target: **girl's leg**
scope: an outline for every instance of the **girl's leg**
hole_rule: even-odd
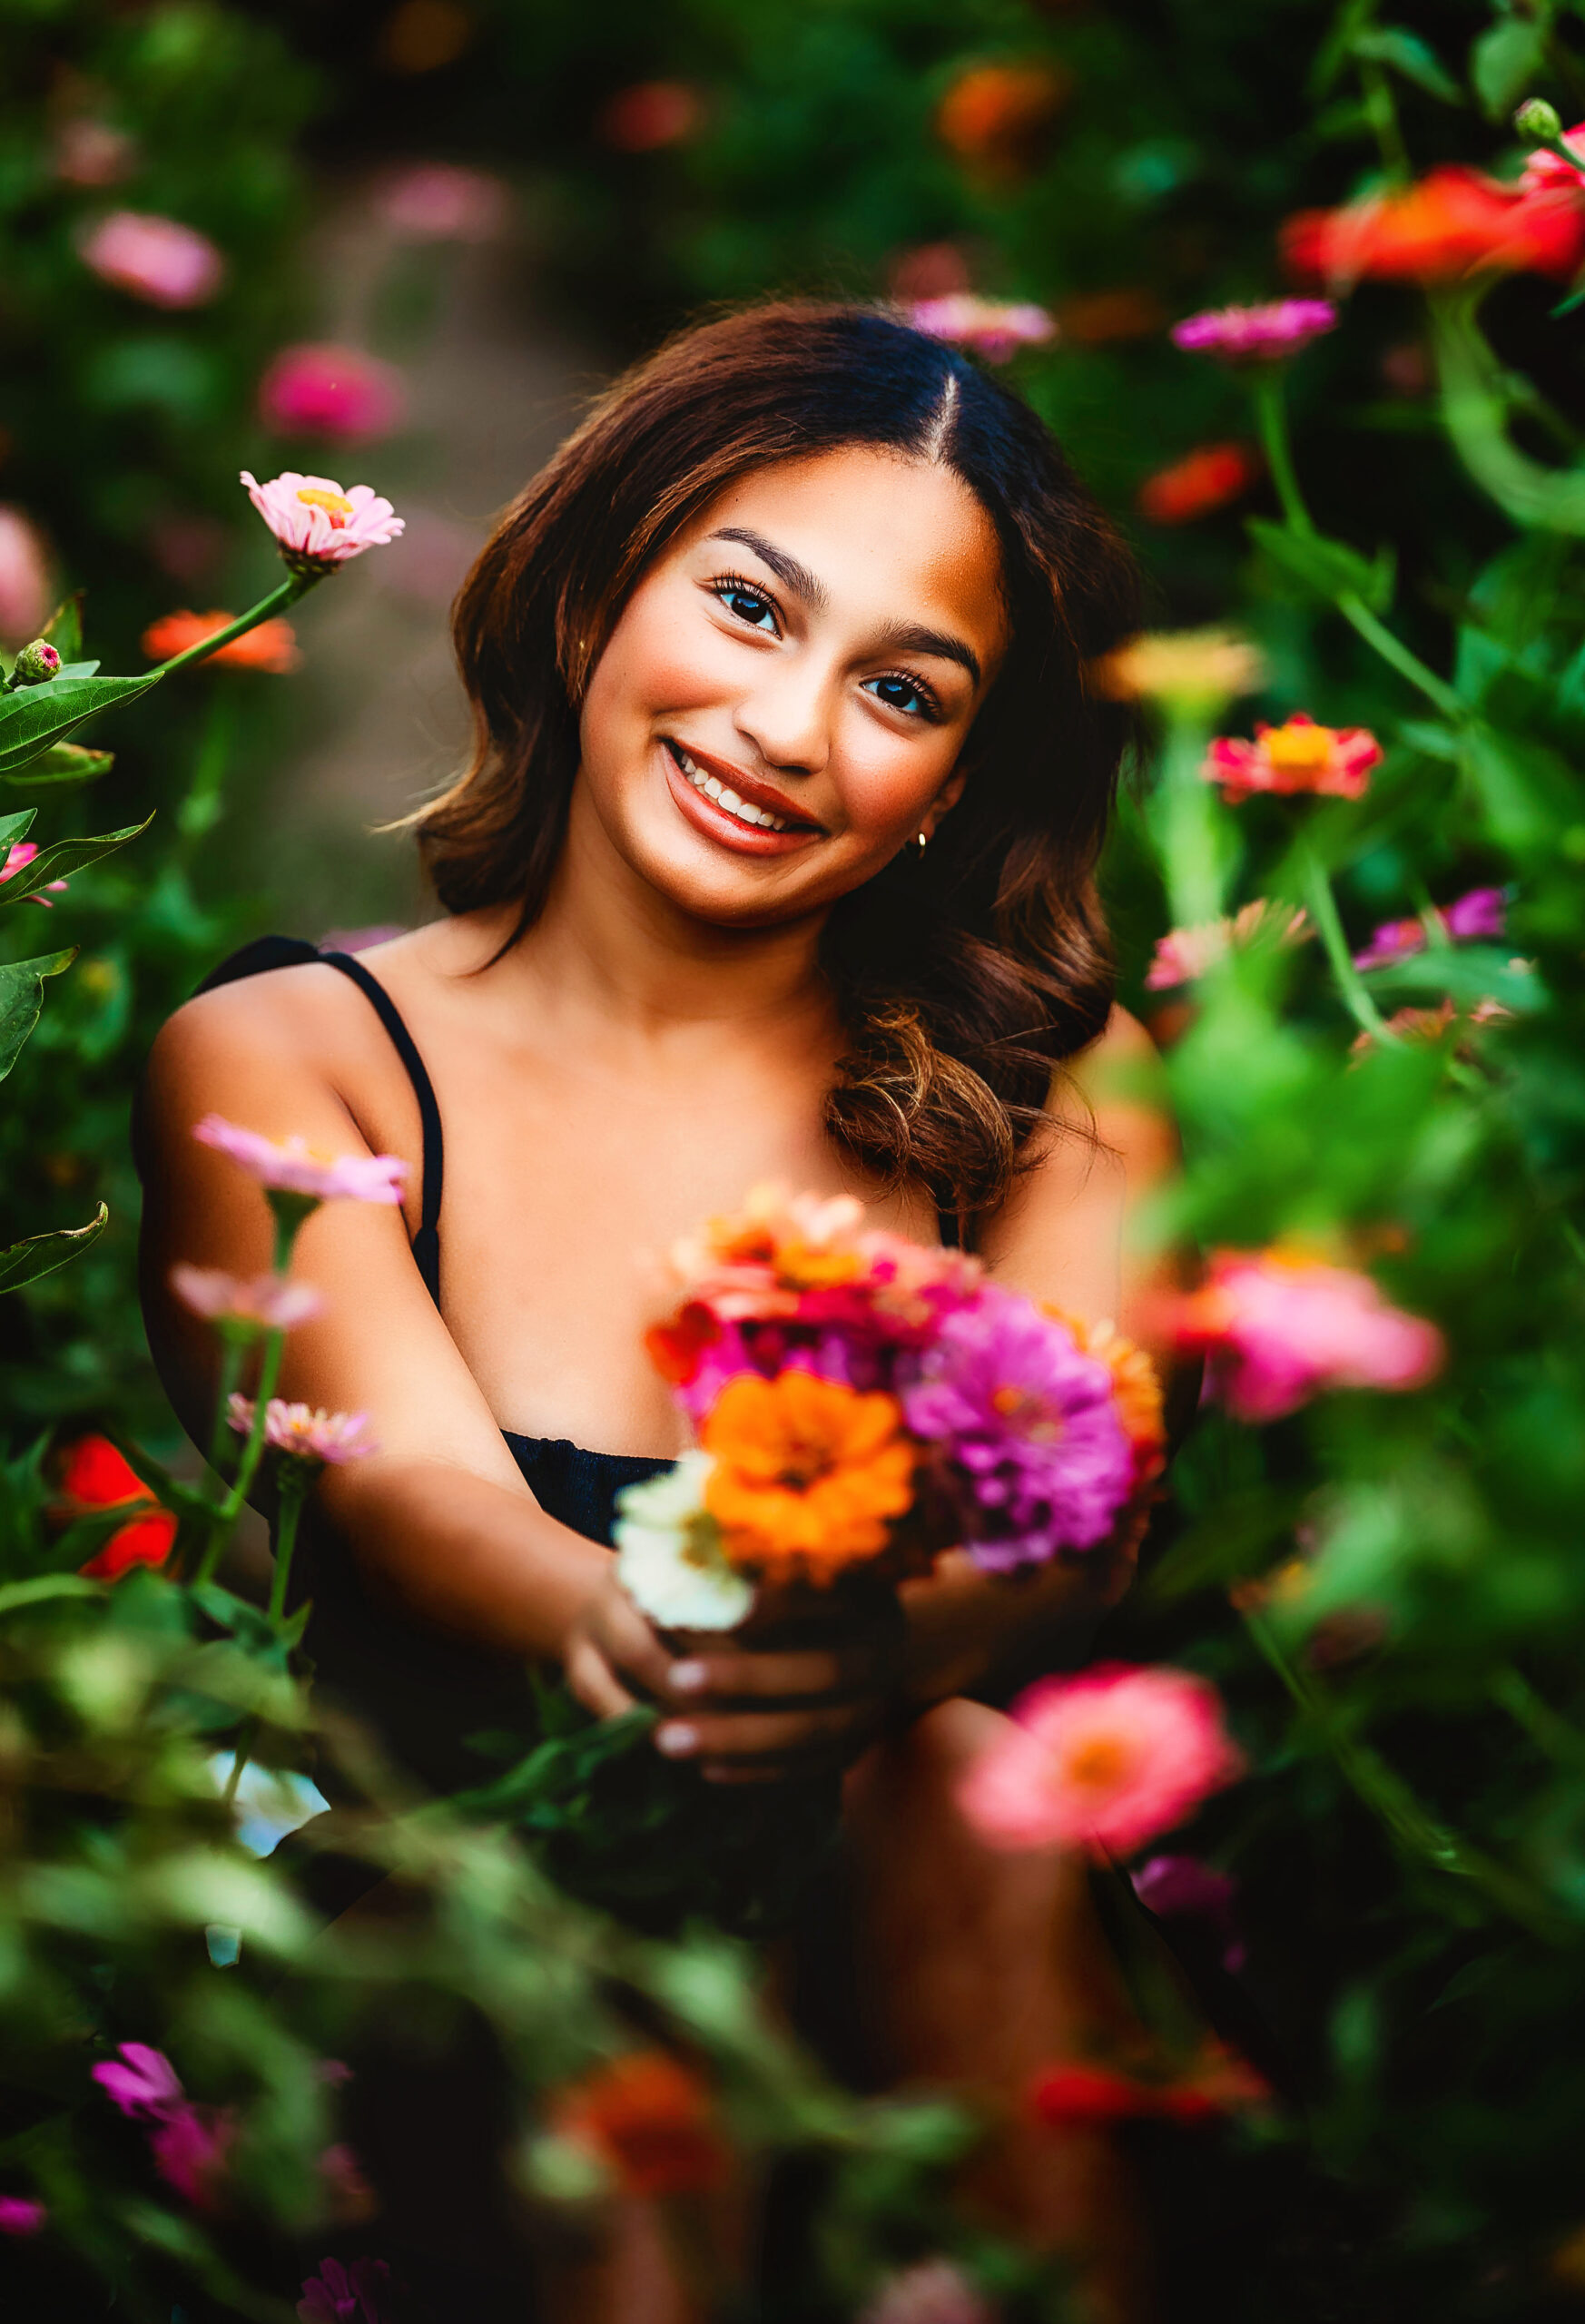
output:
[[[1092,1909],[1082,1863],[1057,1848],[1006,1853],[981,1843],[956,1807],[955,1789],[968,1765],[1007,1722],[996,1709],[955,1699],[871,1751],[849,1777],[847,1808],[855,1865],[861,1987],[876,2047],[900,2080],[958,2091],[984,2105],[997,2124],[967,2190],[988,2216],[1034,2250],[1070,2254],[1098,2324],[1140,2324],[1149,2312],[1142,2230],[1136,2200],[1114,2140],[1098,2132],[1052,2131],[1029,2118],[1022,2102],[1032,2074],[1043,2064],[1082,2053],[1094,2031],[1127,2026],[1130,2013]]]

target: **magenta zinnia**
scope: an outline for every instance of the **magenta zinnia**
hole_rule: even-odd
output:
[[[1187,351],[1206,352],[1229,363],[1276,360],[1290,355],[1337,326],[1338,311],[1329,300],[1291,298],[1262,304],[1228,307],[1193,315],[1173,327],[1170,335],[1176,345]]]
[[[1110,1374],[1104,1364],[1081,1354],[1068,1328],[1019,1298],[987,1286],[976,1306],[948,1317],[902,1399],[909,1427],[936,1447],[938,1464],[958,1509],[968,1551],[977,1566],[993,1571],[1048,1561],[1059,1549],[1089,1549],[1106,1538],[1132,1487],[1133,1456],[1114,1403]]]
[[[1472,890],[1432,915],[1449,942],[1460,942],[1501,938],[1504,929],[1505,891],[1500,888],[1488,887]],[[1368,946],[1353,959],[1355,969],[1368,970],[1392,965],[1427,949],[1428,934],[1423,921],[1418,916],[1383,924],[1376,929]]]
[[[1388,1303],[1367,1275],[1274,1247],[1261,1252],[1222,1251],[1213,1256],[1203,1286],[1176,1305],[1176,1334],[1179,1346],[1208,1354],[1213,1386],[1237,1417],[1258,1423],[1285,1415],[1325,1388],[1359,1387],[1400,1391],[1419,1387],[1435,1374],[1443,1356],[1443,1339],[1434,1325]]]

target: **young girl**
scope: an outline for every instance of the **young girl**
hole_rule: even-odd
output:
[[[689,331],[619,382],[505,515],[458,597],[455,637],[477,734],[468,771],[415,821],[444,917],[348,961],[275,939],[242,956],[167,1026],[153,1052],[143,1125],[150,1335],[177,1408],[202,1443],[214,1389],[210,1338],[165,1288],[177,1257],[245,1273],[269,1265],[265,1207],[241,1175],[189,1135],[206,1111],[328,1152],[394,1152],[409,1163],[406,1211],[327,1205],[302,1234],[300,1270],[329,1295],[325,1315],[292,1336],[282,1393],[370,1415],[381,1452],[323,1475],[310,1553],[318,1682],[355,1702],[409,1768],[441,1787],[481,1777],[465,1738],[522,1709],[526,1665],[556,1667],[594,1712],[657,1703],[656,1748],[722,1784],[770,1784],[845,1768],[869,2031],[892,2072],[1012,2095],[1034,2062],[1071,2047],[1081,1979],[1078,1878],[1060,1859],[980,1851],[952,1808],[952,1784],[1013,1683],[1078,1652],[1126,1575],[1124,1546],[1011,1589],[957,1561],[907,1590],[905,1629],[783,1648],[741,1639],[681,1660],[616,1586],[607,1543],[615,1493],[684,1449],[678,1414],[640,1347],[654,1294],[639,1261],[768,1178],[862,1198],[874,1226],[969,1243],[1009,1285],[1127,1328],[1139,1297],[1122,1236],[1127,1207],[1170,1163],[1170,1128],[1116,1084],[1149,1045],[1111,1002],[1110,960],[1093,882],[1127,726],[1089,671],[1135,625],[1128,558],[1032,413],[958,353],[881,313],[777,304]],[[1105,2154],[1012,2126],[999,2145],[992,2200],[1029,2236],[1105,2243]]]

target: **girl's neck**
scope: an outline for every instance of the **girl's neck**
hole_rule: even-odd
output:
[[[832,999],[818,957],[825,913],[764,928],[727,928],[688,914],[646,882],[575,811],[543,912],[501,967],[513,969],[534,991],[536,1005],[643,1039],[733,1025],[746,1031],[773,1025],[783,1035],[798,1028],[804,1039],[833,1022]]]

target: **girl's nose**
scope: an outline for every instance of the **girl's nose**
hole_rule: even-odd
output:
[[[824,770],[830,757],[832,724],[837,704],[834,675],[812,657],[793,652],[764,670],[761,682],[740,701],[733,723],[766,764],[780,771],[815,774]]]

